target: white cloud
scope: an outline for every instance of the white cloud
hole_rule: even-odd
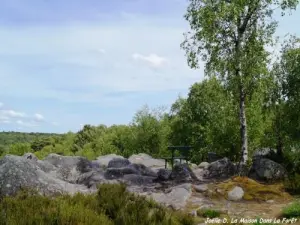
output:
[[[35,127],[39,126],[39,125],[33,122],[26,122],[22,120],[17,120],[16,123],[21,126],[26,127]]]
[[[54,126],[59,126],[59,123],[57,122],[52,122],[50,123]]]
[[[134,53],[132,56],[134,60],[145,62],[151,66],[157,68],[161,67],[167,64],[168,62],[168,60],[166,58],[159,56],[156,54],[149,54],[148,56],[137,53]]]
[[[1,117],[10,118],[22,118],[26,117],[26,114],[22,112],[18,112],[13,110],[7,110],[1,109],[0,112],[0,119]]]
[[[39,121],[44,121],[45,117],[44,119],[44,116],[38,113],[36,113],[35,115],[34,113],[34,118],[35,120],[41,122]]]

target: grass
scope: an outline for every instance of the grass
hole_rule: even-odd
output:
[[[219,211],[211,209],[201,209],[203,210],[199,209],[201,210],[197,210],[197,215],[202,217],[209,218],[216,218],[220,216],[222,214]]]
[[[287,193],[285,192],[284,185],[280,183],[279,184],[265,185],[257,182],[249,178],[245,177],[241,177],[237,176],[238,177],[234,177],[229,180],[218,185],[217,184],[217,188],[223,191],[223,195],[227,198],[227,193],[231,190],[236,186],[240,186],[244,191],[245,193],[243,199],[246,200],[264,201],[272,199],[277,200],[275,199],[286,200],[290,200],[291,196]]]
[[[300,201],[297,201],[295,202],[283,209],[282,213],[282,217],[289,218],[300,218]]]
[[[184,213],[172,211],[144,197],[133,194],[126,191],[126,186],[122,184],[102,184],[99,188],[97,193],[89,195],[77,194],[73,196],[68,195],[64,195],[52,198],[39,195],[34,192],[26,190],[21,191],[15,197],[3,197],[0,201],[0,225],[82,225],[164,225],[191,225],[195,224],[192,217]]]

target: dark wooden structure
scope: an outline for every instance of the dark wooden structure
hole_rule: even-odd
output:
[[[167,168],[167,162],[170,161],[171,161],[171,166],[173,170],[173,168],[175,159],[179,159],[181,165],[182,160],[188,160],[190,156],[190,150],[193,148],[190,146],[169,146],[168,149],[169,150],[171,151],[171,157],[163,157],[162,159],[166,160],[165,161],[165,168]],[[175,158],[175,153],[176,151],[180,152],[180,156],[176,157]]]

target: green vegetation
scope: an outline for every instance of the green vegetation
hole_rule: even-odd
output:
[[[0,201],[0,225],[4,224],[17,225],[32,225],[36,224],[43,225],[51,224],[64,225],[97,225],[99,224],[112,225],[194,225],[193,218],[187,215],[178,212],[174,212],[140,196],[135,195],[126,191],[125,185],[117,185],[105,184],[100,186],[97,194],[87,195],[81,194],[77,194],[73,196],[65,195],[52,198],[39,195],[32,191],[24,190],[19,193],[14,197],[3,197]]]
[[[220,216],[221,214],[220,212],[213,209],[205,209],[201,210],[197,210],[197,215],[200,216],[207,218],[215,218]]]
[[[300,201],[298,201],[290,205],[283,209],[282,216],[282,217],[289,218],[300,218]]]
[[[299,114],[300,104],[300,43],[298,37],[291,37],[283,42],[280,54],[276,57],[272,54],[273,44],[277,43],[274,35],[277,27],[277,22],[273,16],[276,9],[283,13],[296,9],[299,0],[286,0],[222,1],[190,0],[185,19],[190,23],[190,30],[181,46],[186,51],[188,63],[191,68],[198,68],[198,62],[201,58],[205,63],[205,79],[192,85],[186,98],[180,97],[173,103],[169,111],[162,108],[150,109],[146,106],[139,110],[128,125],[98,126],[86,125],[76,133],[70,132],[62,135],[46,134],[29,134],[10,132],[1,132],[0,137],[0,155],[11,154],[21,155],[32,150],[41,159],[51,153],[84,156],[91,160],[101,155],[114,153],[127,157],[133,154],[143,152],[155,157],[162,157],[169,154],[166,147],[170,145],[191,145],[193,148],[191,162],[196,163],[206,161],[207,151],[213,151],[234,161],[249,165],[251,156],[254,150],[260,147],[276,148],[280,157],[278,161],[286,167],[289,173],[286,183],[286,189],[292,192],[300,192],[299,178],[300,174],[300,118]]]

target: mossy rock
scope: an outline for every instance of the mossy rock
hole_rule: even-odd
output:
[[[288,201],[292,199],[292,198],[289,194],[285,192],[283,183],[280,183],[269,185],[262,184],[255,181],[247,177],[241,177],[237,176],[219,184],[217,184],[216,189],[221,189],[222,191],[218,193],[224,193],[224,197],[227,198],[227,196],[228,192],[234,188],[235,186],[239,186],[243,189],[245,193],[243,199],[249,201],[262,201],[271,200]]]

